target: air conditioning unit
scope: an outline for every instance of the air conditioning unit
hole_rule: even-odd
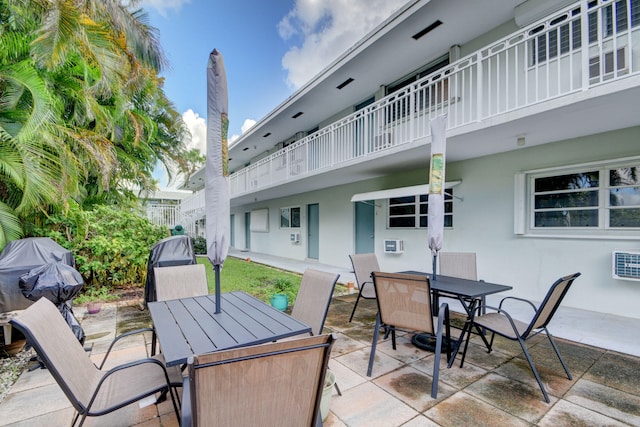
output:
[[[300,237],[300,233],[291,233],[290,236],[290,242],[293,243],[299,243]]]
[[[615,279],[625,280],[640,281],[640,251],[612,251],[612,277]]]
[[[404,250],[403,245],[403,240],[399,240],[396,239],[392,240],[384,240],[384,253],[403,253]]]

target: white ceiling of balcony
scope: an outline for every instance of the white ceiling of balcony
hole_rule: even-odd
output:
[[[350,107],[370,97],[381,84],[388,84],[438,58],[447,53],[451,45],[463,45],[502,24],[514,20],[514,8],[523,0],[435,0],[429,1],[420,0],[410,2],[400,11],[379,26],[366,37],[282,103],[241,137],[231,148],[230,169],[234,170],[246,164],[257,155],[298,132],[311,130],[340,111]],[[437,20],[442,21],[442,25],[417,40],[411,37]],[[354,80],[341,90],[335,88],[349,78]],[[299,112],[305,113],[295,119],[291,117]],[[269,132],[269,137],[262,137]]]

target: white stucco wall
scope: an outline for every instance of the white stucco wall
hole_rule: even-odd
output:
[[[526,147],[506,153],[455,163],[447,164],[446,181],[462,180],[453,193],[464,200],[454,199],[454,228],[445,230],[444,251],[472,251],[477,253],[479,278],[492,282],[508,284],[514,287],[512,294],[539,301],[543,298],[551,283],[560,276],[578,271],[583,274],[566,297],[564,305],[598,312],[640,318],[636,305],[640,298],[640,282],[616,280],[611,277],[611,252],[615,249],[640,250],[640,239],[590,238],[552,238],[514,235],[514,175],[523,171],[640,155],[640,128],[632,128],[534,147]],[[349,199],[355,193],[426,183],[427,171],[418,170],[396,175],[283,198],[258,205],[235,208],[236,220],[236,242],[240,247],[244,241],[244,212],[258,208],[269,207],[269,233],[251,233],[251,250],[301,260],[307,257],[306,204],[318,203],[320,218],[320,263],[350,268],[348,255],[354,251],[354,208]],[[431,271],[431,257],[427,244],[427,230],[386,229],[386,200],[377,200],[375,211],[375,246],[382,270],[390,271],[413,269]],[[301,206],[301,243],[291,244],[288,237],[292,230],[279,228],[279,209],[288,206]],[[383,239],[404,239],[404,254],[383,254]]]

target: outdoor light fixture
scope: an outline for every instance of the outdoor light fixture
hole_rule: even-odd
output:
[[[243,147],[243,151],[245,151],[249,150],[249,147],[245,147],[244,149]]]
[[[271,134],[272,133],[268,132],[262,136],[265,138],[271,135]]]
[[[339,90],[343,89],[343,88],[349,84],[354,81],[354,79],[350,77],[349,78],[345,80],[345,81],[341,83],[337,86],[335,87]]]
[[[526,142],[525,137],[522,135],[517,137],[517,145],[520,146],[524,146]]]
[[[291,117],[295,119],[299,117],[303,114],[304,114],[303,112],[299,112],[295,114]]]
[[[442,21],[438,20],[437,20],[427,27],[413,35],[412,38],[416,40],[420,39],[422,37],[439,26],[442,25]]]

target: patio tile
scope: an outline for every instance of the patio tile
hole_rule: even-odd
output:
[[[606,385],[624,392],[640,396],[640,370],[638,364],[638,358],[613,352],[609,352],[604,355],[585,373],[584,378],[591,381]]]
[[[343,393],[342,399],[332,399],[331,410],[346,426],[381,426],[385,427],[397,425],[401,425],[410,420],[418,415],[416,411],[398,399],[378,387],[372,383],[366,382]]]
[[[504,352],[502,348],[496,348],[492,349],[491,353],[487,353],[487,348],[482,344],[477,344],[474,342],[470,342],[467,351],[465,358],[465,364],[469,362],[477,366],[487,370],[492,370],[509,360],[512,356]],[[459,367],[463,349],[465,348],[461,348],[456,358],[456,362]]]
[[[451,368],[447,368],[446,353],[442,354],[439,374],[441,383],[445,383],[454,387],[460,390],[487,374],[488,371],[482,368],[476,366],[471,363],[465,362],[464,366],[460,369],[459,364],[454,364]],[[427,374],[431,375],[433,371],[433,365],[435,358],[431,357],[427,357],[414,362],[409,365],[414,368]]]
[[[521,382],[512,380],[503,376],[492,373],[490,373],[464,389],[465,392],[478,398],[505,412],[534,424],[549,410],[549,405],[558,400],[553,396],[549,396],[551,403],[547,404],[544,400],[540,389]]]
[[[370,350],[359,350],[337,357],[336,360],[349,368],[359,374],[366,375],[369,361]],[[375,378],[397,369],[403,365],[400,361],[389,356],[382,352],[376,352],[373,365],[372,374],[372,378]]]
[[[571,387],[575,382],[577,377],[573,376],[574,380],[569,380],[561,367],[558,369],[549,369],[539,361],[534,361],[536,367],[542,382],[548,394],[558,397],[564,395]],[[493,372],[516,381],[525,383],[538,391],[542,399],[542,393],[531,369],[526,359],[514,358],[493,371]]]
[[[51,384],[37,388],[37,394],[34,389],[17,392],[10,391],[6,396],[2,403],[2,415],[0,418],[0,426],[9,425],[43,414],[47,414],[71,407],[70,403],[60,388],[57,384]]]
[[[335,375],[338,386],[342,392],[350,389],[368,380],[368,378],[355,372],[344,365],[339,361],[335,359],[331,359],[329,363],[329,367]],[[338,395],[337,394],[334,389],[334,396]]]
[[[424,413],[427,417],[443,427],[456,427],[463,426],[486,427],[504,426],[515,427],[522,427],[529,426],[529,423],[481,400],[462,392],[458,392]]]
[[[11,424],[12,427],[32,427],[66,426],[70,425],[76,411],[71,407],[70,407],[56,411],[50,412],[17,422]]]
[[[629,393],[623,392],[617,389],[593,382],[585,379],[580,379],[565,397],[566,400],[611,418],[633,425],[640,425],[640,397]]]
[[[433,356],[433,353],[421,349],[412,344],[411,339],[414,334],[403,334],[397,335],[396,342],[396,349],[392,349],[392,342],[391,337],[383,341],[378,341],[376,352],[376,356],[380,351],[404,363],[411,363],[427,357]]]
[[[26,371],[22,373],[9,392],[13,393],[17,393],[53,384],[57,384],[47,369],[36,368],[32,371]],[[34,364],[29,366],[35,366]]]
[[[418,415],[416,417],[404,424],[402,424],[402,427],[439,427],[439,424],[436,423],[429,419],[423,415]]]
[[[628,426],[628,424],[622,423],[581,406],[574,404],[570,402],[562,400],[556,403],[543,418],[536,424],[540,427],[551,427],[564,426],[585,427],[598,426],[619,427]]]
[[[422,412],[432,407],[442,400],[455,393],[457,390],[439,381],[438,390],[438,399],[431,398],[432,376],[428,375],[409,366],[406,366],[375,379],[374,383],[389,393],[418,411]]]
[[[363,349],[369,347],[368,345],[361,342],[362,341],[355,340],[350,337],[349,336],[339,332],[334,332],[337,338],[333,346],[331,351],[332,357],[334,357],[354,351],[359,349]]]

